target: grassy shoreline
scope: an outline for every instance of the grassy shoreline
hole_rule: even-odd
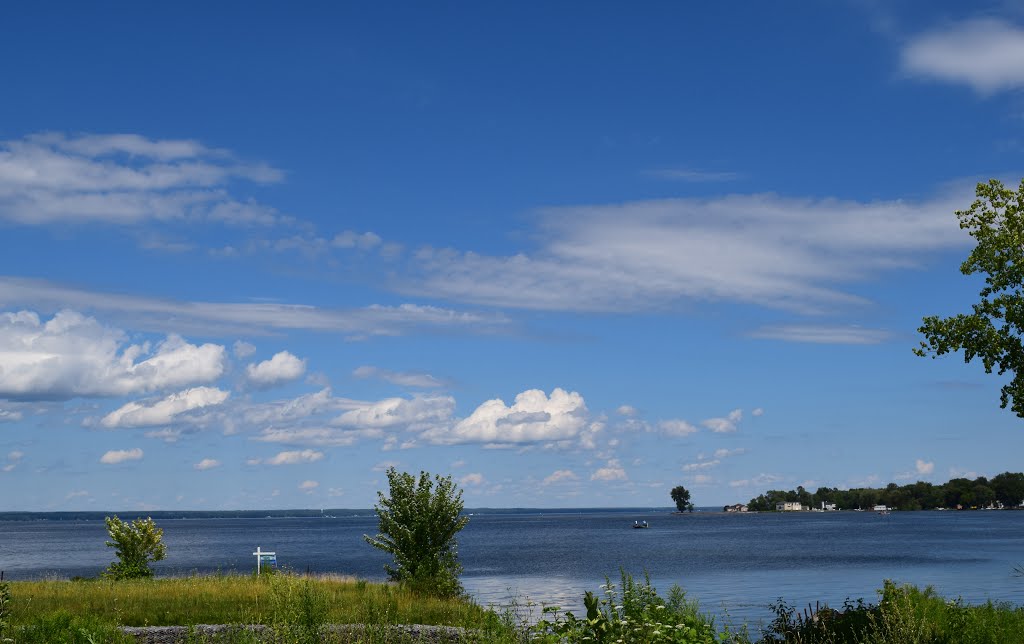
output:
[[[605,641],[591,637],[601,630],[625,636],[623,642],[733,643],[737,644],[870,642],[875,644],[982,643],[1019,642],[1024,629],[1024,608],[1004,604],[965,605],[910,586],[884,585],[877,604],[852,603],[839,610],[796,611],[780,603],[774,608],[778,619],[753,633],[745,625],[729,628],[700,613],[698,605],[677,588],[660,598],[647,580],[635,582],[624,573],[621,584],[602,587],[608,600],[599,603],[591,616],[570,617],[552,608],[533,614],[543,620],[539,626],[527,624],[517,612],[529,607],[507,607],[501,614],[465,598],[440,598],[417,593],[398,585],[363,581],[347,577],[277,574],[260,576],[225,575],[116,581],[104,579],[76,581],[7,581],[10,597],[6,616],[0,610],[0,641],[29,644],[39,642],[95,644],[99,642],[136,642],[121,627],[195,626],[201,624],[223,624],[231,627],[215,636],[191,631],[183,641],[237,643],[274,642],[381,642],[451,641],[508,643]],[[417,632],[408,625],[461,628],[455,636],[446,630]],[[361,625],[354,629],[331,629],[328,625]],[[245,625],[261,625],[262,631],[246,630]]]

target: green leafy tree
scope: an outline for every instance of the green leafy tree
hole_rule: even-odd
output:
[[[694,507],[690,500],[690,493],[684,486],[676,486],[671,490],[670,494],[679,512],[692,512]]]
[[[1001,408],[1009,406],[1019,417],[1024,417],[1024,343],[1021,336],[1024,329],[1024,180],[1015,192],[994,179],[976,186],[976,199],[968,210],[956,212],[961,228],[967,230],[978,243],[961,266],[961,272],[966,275],[981,273],[986,275],[979,302],[973,305],[973,311],[944,318],[937,316],[925,317],[919,331],[926,338],[914,352],[919,355],[935,357],[963,350],[966,363],[979,358],[987,373],[997,370],[999,376],[1009,372],[1013,377],[1001,390]]]
[[[166,556],[166,545],[162,542],[163,530],[157,527],[152,518],[137,519],[129,523],[121,520],[116,515],[112,517],[105,517],[106,526],[111,540],[106,542],[107,547],[114,547],[118,561],[112,562],[104,573],[105,576],[116,579],[125,579],[152,577],[150,562],[163,560]]]
[[[389,485],[389,495],[378,491],[378,503],[375,507],[379,523],[377,536],[364,535],[364,539],[372,545],[392,555],[395,565],[386,565],[385,569],[392,580],[404,583],[417,590],[443,596],[454,596],[463,592],[458,578],[462,568],[458,561],[456,534],[468,523],[468,517],[460,516],[463,508],[462,493],[449,477],[432,476],[422,471],[418,477],[389,468],[387,474]]]
[[[1024,499],[1024,474],[1005,472],[994,477],[991,481],[991,485],[996,495],[998,501],[1009,507],[1015,507],[1020,505]]]

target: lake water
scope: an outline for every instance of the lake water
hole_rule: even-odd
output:
[[[780,597],[799,607],[820,600],[838,606],[847,597],[874,601],[884,579],[934,586],[943,596],[979,603],[991,598],[1024,605],[1024,579],[1013,575],[1013,567],[1024,563],[1024,512],[1011,511],[871,513],[867,512],[756,514],[697,513],[681,516],[663,512],[591,510],[475,514],[459,537],[464,586],[482,603],[506,603],[509,596],[579,608],[584,590],[597,591],[607,575],[617,580],[620,566],[636,574],[649,570],[653,584],[665,595],[672,584],[679,584],[709,612],[753,623],[771,618],[767,605]],[[376,518],[371,514],[332,518],[218,519],[161,519],[169,556],[154,567],[161,575],[253,570],[255,547],[276,551],[280,565],[300,571],[343,573],[373,580],[382,578],[387,556],[364,542],[361,535],[376,533]],[[97,575],[111,560],[103,521],[0,521],[0,567],[9,579]],[[649,530],[630,529],[636,519],[650,522]]]

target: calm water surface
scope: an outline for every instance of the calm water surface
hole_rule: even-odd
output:
[[[620,566],[637,574],[647,569],[660,592],[678,583],[707,610],[720,615],[725,609],[734,620],[755,622],[769,618],[767,605],[781,596],[797,606],[820,600],[839,605],[846,597],[874,600],[883,579],[933,586],[943,595],[976,603],[991,599],[1024,605],[1024,579],[1013,576],[1012,568],[1024,562],[1024,512],[907,512],[882,516],[869,512],[728,515],[704,513],[682,516],[660,513],[600,511],[475,515],[459,538],[464,585],[481,603],[506,603],[510,596],[578,608],[584,590],[597,590],[607,574],[617,579]],[[169,557],[154,566],[159,575],[253,570],[255,546],[278,552],[279,564],[301,571],[345,573],[369,579],[382,579],[387,556],[363,542],[362,535],[376,532],[374,515],[331,518],[271,519],[193,519],[161,520]],[[95,576],[112,558],[102,521],[0,521],[0,567],[11,580],[48,576]],[[651,529],[631,530],[633,520],[648,520]]]

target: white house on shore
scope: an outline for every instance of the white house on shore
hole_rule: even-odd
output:
[[[744,504],[738,503],[734,505],[728,505],[723,508],[724,512],[748,512],[748,506]]]
[[[806,511],[808,508],[804,506],[799,502],[790,502],[776,502],[776,511],[782,512],[799,511]]]

